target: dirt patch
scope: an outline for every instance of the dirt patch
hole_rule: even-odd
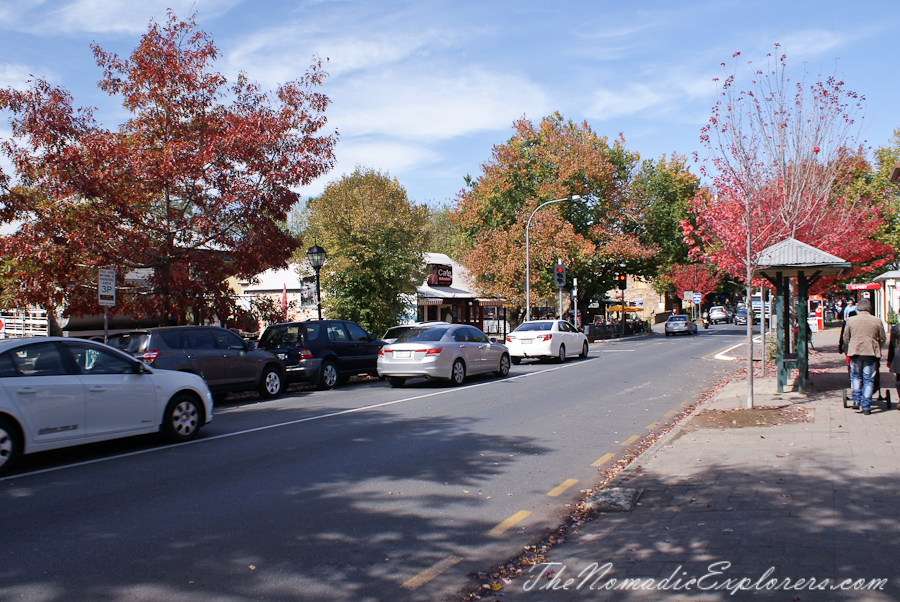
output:
[[[812,418],[810,411],[801,406],[786,406],[749,409],[705,410],[700,412],[684,424],[682,428],[693,430],[702,429],[727,428],[765,427],[788,424],[811,422]]]

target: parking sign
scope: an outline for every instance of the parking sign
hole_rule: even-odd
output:
[[[693,293],[692,298],[692,303],[697,304],[703,303],[702,302],[702,294],[700,293]]]
[[[104,306],[115,306],[115,270],[111,269],[100,268],[98,274],[98,291],[99,305]]]

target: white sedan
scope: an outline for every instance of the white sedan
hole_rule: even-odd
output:
[[[131,356],[101,343],[86,340],[60,337],[43,337],[0,340],[0,473],[9,469],[19,455],[147,433],[162,432],[170,441],[181,442],[196,438],[201,426],[212,420],[213,401],[209,389],[201,377],[192,374],[152,368]]]
[[[518,364],[525,358],[544,358],[555,359],[561,363],[565,361],[568,354],[578,354],[580,358],[587,358],[589,351],[588,338],[567,321],[563,320],[534,320],[525,322],[518,327],[506,337],[506,346],[513,364]]]

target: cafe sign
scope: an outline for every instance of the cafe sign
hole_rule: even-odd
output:
[[[433,286],[450,286],[453,280],[452,273],[452,267],[445,265],[433,265],[431,274],[427,277],[427,284]]]

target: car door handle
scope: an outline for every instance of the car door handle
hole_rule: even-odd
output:
[[[16,390],[17,393],[22,394],[35,394],[36,392],[35,388],[29,387],[23,387],[21,388]]]
[[[99,386],[94,386],[90,388],[89,387],[89,392],[104,392],[106,391],[105,387],[101,386],[97,385]]]

